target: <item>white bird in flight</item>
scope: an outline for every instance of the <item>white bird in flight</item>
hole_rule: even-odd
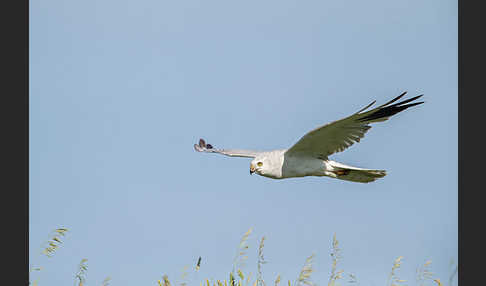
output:
[[[386,176],[386,170],[365,169],[346,165],[335,161],[329,160],[328,156],[344,150],[360,140],[371,127],[370,123],[386,121],[391,116],[413,106],[424,103],[420,102],[409,103],[421,97],[421,95],[393,104],[407,93],[405,92],[392,100],[376,108],[365,111],[377,101],[374,101],[362,109],[348,117],[330,123],[317,128],[307,133],[296,143],[288,149],[265,151],[256,151],[236,149],[216,149],[210,144],[206,144],[204,140],[200,139],[198,144],[194,144],[195,150],[199,152],[217,153],[233,157],[244,157],[253,158],[250,164],[250,174],[256,173],[269,178],[278,179],[309,176],[325,176],[354,182],[367,183]]]

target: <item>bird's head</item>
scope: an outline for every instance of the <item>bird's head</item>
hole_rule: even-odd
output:
[[[260,175],[264,174],[266,169],[266,158],[264,157],[258,157],[254,159],[253,159],[250,164],[250,174],[256,173]]]

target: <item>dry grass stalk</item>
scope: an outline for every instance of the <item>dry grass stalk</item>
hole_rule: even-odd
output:
[[[342,258],[341,254],[341,250],[339,247],[339,242],[336,237],[336,235],[334,232],[333,238],[331,256],[333,261],[332,264],[331,272],[328,284],[328,286],[333,286],[337,282],[335,281],[343,277],[342,276],[343,270],[341,270],[337,271],[337,265],[338,261]]]
[[[201,282],[199,286],[249,286],[251,279],[251,272],[246,276],[239,268],[235,269],[236,265],[240,265],[240,258],[246,259],[245,255],[248,248],[247,243],[248,238],[252,231],[251,227],[243,236],[239,245],[238,252],[235,258],[233,266],[234,271],[230,272],[228,280],[213,280],[206,279],[206,283]],[[328,286],[335,286],[338,279],[342,279],[344,274],[344,270],[338,270],[337,264],[342,258],[340,246],[335,233],[333,236],[331,256],[332,258],[332,268]],[[297,279],[292,285],[290,279],[287,286],[314,286],[315,285],[310,278],[313,271],[313,265],[314,253],[307,258],[303,267],[301,270]],[[432,261],[427,261],[417,269],[417,281],[419,281],[419,286],[424,286],[426,280],[433,280],[439,286],[443,286],[440,280],[433,278],[433,273],[428,269]],[[258,270],[257,277],[252,286],[266,286],[263,277],[262,265],[266,262],[263,255],[263,250],[266,237],[262,237],[258,249]],[[390,273],[387,286],[401,286],[404,281],[397,277],[397,272],[401,265],[403,257],[401,256],[395,259]],[[159,280],[158,282],[159,286],[171,286],[166,274],[164,275],[163,283]],[[349,278],[348,283],[356,283],[358,282],[354,274],[349,273]],[[281,281],[280,273],[275,279],[274,286],[278,286]],[[200,256],[196,265],[196,271],[200,269],[201,257]],[[454,272],[451,276],[450,281],[453,277],[457,272],[457,265]],[[186,286],[186,283],[181,283],[180,286]],[[183,274],[183,278],[186,276]]]
[[[455,267],[454,268],[450,276],[449,277],[449,286],[452,286],[453,284],[454,277],[457,275],[458,270],[458,266],[456,264],[455,266],[454,260],[451,260],[451,264],[450,262],[451,267]]]
[[[59,247],[61,243],[62,245],[61,236],[65,236],[68,229],[64,228],[59,228],[55,230],[54,231],[54,232],[51,239],[46,242],[46,246],[41,253],[51,258]]]
[[[248,249],[248,246],[247,241],[249,237],[252,232],[252,228],[249,228],[249,229],[243,236],[241,240],[236,254],[233,263],[233,268],[232,272],[235,273],[236,269],[242,268],[244,266],[244,262],[247,258],[246,254]]]
[[[406,280],[399,279],[396,275],[395,271],[401,267],[401,261],[403,258],[403,256],[399,256],[394,262],[389,278],[388,284],[391,286],[400,286],[399,282],[400,283],[406,282],[404,281]]]
[[[258,283],[256,284],[260,286],[264,286],[266,285],[263,278],[263,273],[262,268],[264,263],[265,264],[266,262],[263,255],[263,252],[265,237],[263,236],[260,242],[258,250],[258,261],[257,268],[258,272],[257,281]]]
[[[279,282],[280,284],[281,277],[280,279],[280,274],[279,274],[276,279],[275,282],[275,286],[278,286]]]
[[[298,277],[296,282],[296,286],[300,286],[303,284],[310,286],[313,286],[314,284],[310,279],[311,273],[312,275],[313,270],[312,263],[313,265],[314,254],[313,254],[307,258],[303,267]],[[290,286],[290,280],[289,282],[289,286]]]
[[[428,260],[421,266],[417,269],[417,282],[422,286],[424,285],[426,280],[433,280],[433,275],[434,275],[429,269],[431,262],[432,261]]]
[[[78,278],[78,286],[81,286],[85,284],[86,277],[88,268],[87,263],[86,265],[87,259],[82,259],[78,267],[78,272],[75,277],[77,280]]]
[[[28,272],[37,271],[43,270],[42,269],[42,267],[31,267],[30,271]]]
[[[42,267],[31,267],[31,269],[29,271],[29,275],[30,277],[30,273],[33,271],[38,271],[42,270]],[[36,281],[38,280],[34,280],[32,283],[33,286],[36,286],[38,282]],[[30,278],[29,280],[29,284],[31,284],[30,282]]]
[[[234,276],[232,272],[230,272],[229,280],[229,284],[232,286],[236,286],[236,284]]]
[[[246,279],[245,286],[249,285],[252,274],[251,271],[246,277]]]
[[[244,282],[244,276],[243,272],[239,269],[238,268],[237,273],[238,275],[242,282],[243,280]]]
[[[181,277],[181,281],[180,285],[182,286],[186,286],[187,285],[186,280],[188,276],[189,273],[188,272],[189,266],[184,266],[182,272]]]
[[[162,280],[163,278],[163,286],[171,286],[171,284],[169,280],[167,275],[163,275]]]
[[[111,279],[111,277],[106,277],[102,282],[102,286],[108,286]]]
[[[180,275],[181,282],[178,284],[181,286],[187,286],[187,282],[189,275],[190,277],[189,269],[189,265],[188,267],[187,265],[183,267],[181,277]],[[171,284],[169,280],[167,275],[162,276],[162,281],[159,280],[157,281],[159,286],[171,286]],[[201,257],[199,257],[196,264],[194,272],[195,271],[196,272],[200,269],[201,261]],[[207,282],[207,286],[210,286],[210,283],[208,279]],[[201,286],[203,286],[203,284],[201,281]],[[213,284],[216,285],[216,283]]]
[[[350,283],[357,283],[357,279],[355,275],[351,274],[349,274],[349,279],[351,279],[347,282]]]
[[[195,268],[195,271],[198,271],[200,269],[201,261],[201,257],[199,257]]]
[[[46,245],[42,251],[41,253],[46,256],[48,257],[52,257],[56,251],[60,246],[63,242],[62,243],[61,237],[65,236],[69,229],[65,228],[59,228],[54,230],[52,234],[50,236],[51,238],[45,243]],[[43,268],[39,267],[32,267],[29,272],[29,276],[32,271],[39,271]],[[32,285],[37,285],[37,281],[33,281]]]

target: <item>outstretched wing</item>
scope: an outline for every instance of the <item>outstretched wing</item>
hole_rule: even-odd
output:
[[[406,91],[399,96],[388,102],[378,107],[368,111],[364,111],[372,106],[376,101],[374,101],[370,104],[352,115],[340,120],[329,123],[313,130],[304,135],[298,142],[286,151],[286,154],[291,155],[297,154],[302,155],[325,158],[334,153],[342,151],[360,140],[371,127],[369,124],[386,120],[391,116],[413,106],[423,103],[424,102],[418,102],[406,104],[421,97],[421,95],[390,105],[394,102],[398,100],[406,94]]]
[[[198,144],[194,144],[194,149],[199,152],[213,153],[217,153],[233,157],[244,157],[253,158],[263,152],[247,150],[231,149],[216,149],[210,144],[206,144],[204,140],[200,139]]]

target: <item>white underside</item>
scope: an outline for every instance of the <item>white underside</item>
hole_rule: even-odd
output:
[[[326,176],[348,181],[365,183],[374,181],[385,176],[387,171],[381,170],[365,169],[347,165],[327,159],[321,159],[313,157],[301,156],[289,156],[285,155],[285,150],[274,150],[263,154],[263,156],[255,158],[252,165],[257,166],[258,161],[262,163],[262,167],[256,167],[256,173],[263,176],[275,179],[293,178],[297,177],[312,176]]]
[[[376,170],[359,168],[350,166],[334,161],[328,160],[326,165],[329,165],[334,172],[327,172],[331,174],[325,174],[328,176],[343,180],[365,183],[371,182],[376,180],[376,179],[384,177],[386,174],[386,170]],[[340,171],[345,171],[346,175],[335,175]]]
[[[303,157],[293,157],[285,159],[285,162],[282,160],[278,167],[265,170],[257,171],[260,175],[271,178],[278,179],[291,178],[309,176],[326,176],[343,180],[365,183],[374,181],[379,178],[384,177],[387,173],[383,170],[378,170],[366,169],[350,166],[330,160],[324,160],[315,158]]]

